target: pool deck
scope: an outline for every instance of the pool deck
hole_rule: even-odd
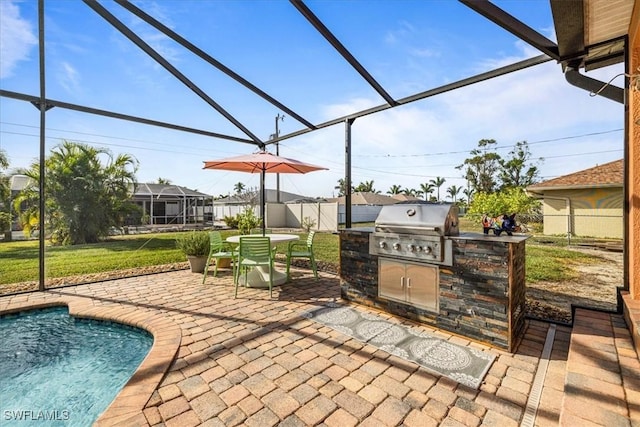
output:
[[[301,316],[304,312],[340,298],[339,277],[322,272],[317,282],[309,271],[296,269],[291,282],[275,288],[271,300],[266,290],[242,288],[234,300],[231,273],[222,269],[202,286],[202,276],[185,270],[0,297],[0,313],[42,305],[67,304],[74,315],[115,320],[144,328],[154,334],[154,346],[140,368],[96,424],[103,426],[287,426],[478,426],[640,426],[640,363],[621,315],[578,309],[573,328],[528,319],[525,334],[516,352],[510,353],[427,327],[422,328],[452,342],[492,352],[496,358],[478,391],[434,374],[424,368],[349,337]]]

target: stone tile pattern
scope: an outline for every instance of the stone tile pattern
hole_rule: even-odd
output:
[[[276,425],[369,426],[518,426],[524,412],[531,381],[535,373],[548,324],[529,320],[521,345],[516,352],[510,353],[473,342],[378,311],[370,310],[397,322],[419,328],[455,343],[493,352],[498,356],[478,391],[443,377],[435,376],[419,366],[352,339],[323,325],[301,317],[302,313],[340,298],[339,278],[325,274],[316,282],[309,270],[297,276],[296,280],[274,289],[274,297],[270,299],[266,290],[240,288],[238,298],[234,300],[231,272],[222,271],[202,285],[202,275],[180,271],[70,287],[42,292],[0,297],[0,312],[14,307],[71,297],[83,301],[98,313],[134,309],[142,326],[145,318],[161,316],[171,325],[178,325],[182,338],[175,358],[168,354],[169,368],[136,416],[118,419],[117,414],[102,425],[143,426],[271,426]],[[134,397],[136,389],[125,388],[123,394]]]
[[[563,398],[559,426],[591,426],[624,427],[640,425],[640,363],[628,330],[622,316],[582,309],[576,309],[566,369]]]
[[[504,239],[497,240],[481,236],[477,239],[466,239],[452,237],[454,266],[439,266],[439,312],[435,313],[413,306],[378,298],[378,256],[369,255],[369,229],[351,229],[340,231],[341,275],[341,294],[344,299],[371,306],[476,340],[507,350],[514,350],[523,332],[525,308],[525,240],[511,242]]]

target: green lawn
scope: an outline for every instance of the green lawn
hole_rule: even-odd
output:
[[[54,278],[164,264],[185,262],[186,258],[175,246],[175,239],[181,232],[120,236],[98,244],[62,247],[58,246],[46,246],[45,250],[47,277]],[[527,245],[527,282],[544,281],[560,281],[572,278],[575,274],[572,265],[579,263],[597,262],[597,258],[567,249],[551,246],[536,245],[531,240]],[[38,241],[19,241],[15,242],[0,243],[0,285],[28,281],[36,281],[38,277]],[[320,265],[329,266],[337,270],[339,263],[339,235],[330,233],[317,233],[314,245],[317,260]],[[278,244],[279,255],[284,253],[287,243]],[[235,230],[222,231],[224,239],[229,235],[236,234]],[[306,238],[306,233],[300,233],[301,240]]]

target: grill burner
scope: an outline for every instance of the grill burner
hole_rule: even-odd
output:
[[[452,258],[451,241],[444,236],[458,235],[458,207],[452,204],[436,203],[420,203],[412,202],[383,206],[375,222],[375,231],[371,235],[369,253],[375,255],[417,261],[427,261],[432,263],[452,265]]]

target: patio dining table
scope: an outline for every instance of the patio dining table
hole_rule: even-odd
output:
[[[262,266],[258,266],[253,268],[248,272],[246,282],[240,282],[241,285],[254,288],[269,288],[269,267]],[[273,233],[268,233],[263,236],[265,237],[269,237],[272,244],[295,241],[299,240],[299,236],[295,234]],[[273,268],[273,284],[274,286],[286,283],[287,279],[286,273]],[[227,242],[235,244],[239,244],[241,237],[254,236],[262,236],[262,234],[256,234],[254,235],[237,235],[231,236],[226,239]],[[244,281],[244,276],[238,279]]]

